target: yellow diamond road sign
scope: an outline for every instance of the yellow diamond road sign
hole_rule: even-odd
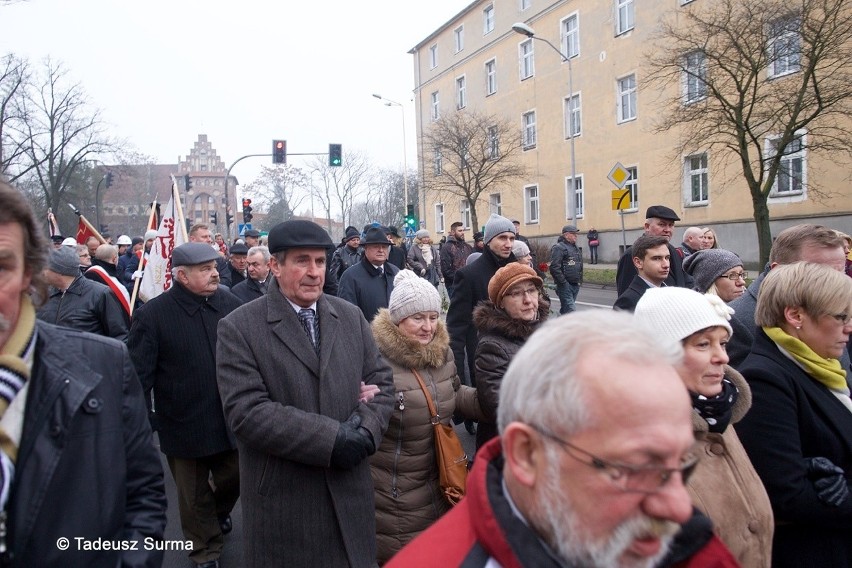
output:
[[[622,189],[630,177],[630,174],[619,161],[617,162],[608,174],[608,178],[614,185],[620,189]]]

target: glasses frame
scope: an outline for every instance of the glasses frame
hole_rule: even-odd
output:
[[[849,325],[852,320],[852,315],[845,313],[838,314],[827,314],[833,318],[839,323],[844,326]]]
[[[748,271],[741,271],[743,272],[738,272],[727,274],[723,274],[718,278],[724,278],[728,279],[732,281],[736,281],[740,279],[746,281],[748,277]]]
[[[544,437],[561,445],[569,456],[579,462],[607,475],[614,486],[626,493],[638,493],[649,495],[657,493],[669,483],[675,473],[680,472],[682,479],[682,484],[686,484],[700,460],[700,455],[698,451],[698,441],[682,458],[682,464],[675,468],[668,468],[651,465],[643,466],[631,465],[618,462],[605,460],[569,442],[542,428],[530,424],[531,427]],[[658,474],[658,486],[652,490],[629,486],[631,475],[635,480],[639,474],[653,473]],[[590,461],[584,460],[571,452],[576,452],[588,457]]]
[[[503,296],[515,299],[522,299],[527,296],[534,298],[539,297],[541,291],[535,286],[532,291],[526,290],[517,291],[513,293],[508,292]]]

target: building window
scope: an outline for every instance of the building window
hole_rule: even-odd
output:
[[[519,47],[520,53],[520,77],[522,81],[534,75],[534,57],[533,40],[531,38],[522,42]]]
[[[580,136],[582,132],[582,120],[580,94],[578,93],[564,99],[564,115],[565,119],[564,124],[564,130],[566,139],[575,136]]]
[[[776,21],[770,26],[768,43],[769,77],[776,77],[796,72],[800,70],[801,53],[800,22],[797,17],[788,17]]]
[[[801,194],[805,188],[806,158],[805,152],[804,135],[800,134],[783,149],[779,147],[779,138],[768,139],[766,154],[769,159],[774,158],[779,152],[783,153],[775,182],[770,193],[770,197]]]
[[[502,215],[502,209],[501,194],[497,193],[498,194],[490,194],[489,199],[489,208],[490,214]]]
[[[633,211],[639,209],[639,191],[638,168],[634,166],[625,168],[628,173],[628,180],[624,187],[624,189],[630,190],[631,206],[628,211]]]
[[[429,61],[430,69],[436,68],[438,64],[438,54],[437,52],[438,48],[437,43],[429,47]]]
[[[561,21],[561,37],[562,53],[566,54],[570,59],[578,56],[580,47],[579,38],[579,15],[575,13]]]
[[[434,91],[436,92],[431,93],[430,102],[430,106],[431,110],[430,115],[431,119],[433,122],[438,120],[440,116],[439,111],[439,95],[438,91]]]
[[[464,25],[457,27],[454,31],[454,39],[455,53],[458,53],[463,50],[464,46]]]
[[[618,123],[636,119],[637,95],[636,79],[634,74],[628,76],[617,80],[618,100]]]
[[[684,163],[684,172],[685,192],[687,196],[687,203],[690,205],[707,205],[709,198],[708,173],[708,158],[706,153],[699,154],[686,157]]]
[[[463,224],[464,229],[469,229],[471,225],[471,212],[470,201],[466,200],[462,200],[460,204],[460,209],[461,221]]]
[[[497,126],[490,126],[487,131],[488,141],[488,155],[489,159],[494,160],[498,159],[500,155],[499,150],[499,131]]]
[[[466,81],[464,76],[456,78],[456,101],[457,109],[461,109],[465,108],[466,104]]]
[[[682,81],[683,93],[683,100],[684,104],[690,104],[706,98],[707,92],[706,76],[707,72],[706,55],[700,51],[694,51],[684,56]]]
[[[486,7],[483,11],[484,35],[489,33],[494,30],[495,20],[494,8],[493,4]]]
[[[522,118],[523,128],[523,147],[525,150],[535,148],[536,144],[536,122],[535,111],[529,111],[531,112],[524,113]]]
[[[616,36],[627,32],[634,28],[634,0],[616,0],[617,21]]]
[[[524,188],[525,204],[525,218],[527,224],[531,224],[538,223],[540,219],[539,200],[539,195],[538,186],[532,185]]]
[[[486,96],[496,93],[497,89],[496,60],[492,59],[485,63],[486,81]]]
[[[571,177],[566,178],[566,219],[571,219],[571,212],[570,205],[572,198],[574,202],[574,210],[576,218],[582,218],[584,213],[584,202],[583,179],[582,175],[578,175],[573,181]]]
[[[524,11],[530,8],[531,6],[531,0],[519,0],[519,9],[520,11]]]
[[[444,203],[435,204],[435,214],[436,232],[440,233],[445,231],[444,207]]]
[[[440,150],[436,148],[434,155],[434,172],[436,176],[442,175],[443,172],[442,167],[442,154]]]

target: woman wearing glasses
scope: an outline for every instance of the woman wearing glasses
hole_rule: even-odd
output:
[[[712,520],[716,532],[743,567],[770,567],[773,528],[772,509],[767,494],[733,427],[748,413],[751,402],[750,387],[740,374],[729,366],[725,346],[732,332],[729,321],[732,310],[717,296],[676,287],[650,288],[637,303],[634,317],[649,329],[653,336],[679,341],[683,347],[684,357],[677,370],[691,397],[693,409],[692,421],[701,461],[686,484],[694,504]]]
[[[720,297],[726,303],[736,299],[743,295],[746,289],[747,272],[744,271],[741,259],[733,252],[723,249],[707,249],[695,253],[687,257],[683,263],[684,271],[693,278],[693,289],[701,293],[713,294]]]
[[[774,509],[776,525],[773,553],[773,567],[852,566],[852,498],[849,485],[852,478],[852,407],[847,372],[838,359],[846,348],[852,329],[852,280],[843,273],[828,266],[801,262],[774,267],[763,280],[757,302],[755,321],[760,326],[750,353],[740,368],[753,391],[753,407],[738,428],[744,445],[767,490]]]
[[[530,266],[514,262],[498,269],[488,284],[488,300],[481,301],[473,313],[473,320],[480,336],[475,356],[476,384],[480,403],[487,420],[481,420],[477,429],[476,444],[477,450],[489,440],[497,435],[497,409],[501,381],[512,359],[527,339],[549,315],[550,302],[543,290],[543,281]]]

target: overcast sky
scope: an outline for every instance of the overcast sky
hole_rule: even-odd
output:
[[[81,83],[92,103],[101,109],[115,136],[128,139],[138,151],[154,157],[158,163],[175,163],[186,156],[199,133],[205,133],[228,165],[243,154],[271,152],[271,139],[286,138],[289,152],[326,152],[328,142],[342,143],[346,149],[362,149],[377,165],[402,169],[402,116],[398,107],[386,107],[371,95],[377,93],[404,104],[408,168],[416,168],[413,86],[413,60],[408,51],[469,4],[469,0],[379,0],[368,2],[345,0],[274,1],[246,0],[239,2],[184,0],[130,2],[111,0],[28,0],[0,5],[0,54],[15,53],[37,63],[47,55],[64,63],[73,79]],[[244,185],[255,176],[261,164],[271,164],[271,158],[255,158],[242,161],[233,171]]]

